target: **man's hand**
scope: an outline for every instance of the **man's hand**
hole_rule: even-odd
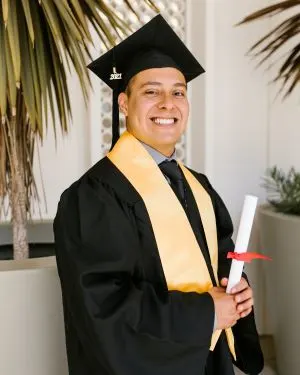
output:
[[[254,302],[253,297],[253,292],[245,278],[241,278],[240,282],[230,291],[230,294],[234,297],[235,301],[237,304],[237,310],[241,318],[245,317],[251,313]],[[228,279],[224,277],[221,281],[221,286],[226,287],[228,283]]]
[[[224,288],[219,287],[214,287],[208,291],[212,297],[214,301],[216,317],[216,329],[223,329],[228,328],[233,326],[240,317],[240,316],[237,310],[237,305],[235,300],[235,296],[226,293]]]

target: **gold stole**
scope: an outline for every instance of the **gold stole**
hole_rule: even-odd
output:
[[[156,240],[163,269],[169,290],[176,290],[184,292],[196,292],[201,293],[206,292],[213,287],[206,263],[195,236],[184,210],[168,183],[153,159],[139,141],[129,133],[125,131],[112,150],[107,156],[112,162],[125,176],[141,196],[147,209],[151,222]],[[212,265],[216,281],[218,282],[217,272],[218,262],[218,249],[216,224],[214,212],[210,196],[189,170],[180,164],[182,170],[195,198],[201,217],[208,246]],[[227,339],[231,353],[235,357],[234,340],[231,328],[226,330]],[[210,350],[213,350],[221,333],[221,329],[213,332]]]

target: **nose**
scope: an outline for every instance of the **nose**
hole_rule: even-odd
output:
[[[164,109],[169,110],[173,109],[174,105],[172,96],[168,94],[164,94],[161,99],[161,100],[158,105],[160,109]]]

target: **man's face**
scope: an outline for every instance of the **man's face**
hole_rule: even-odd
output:
[[[119,104],[121,111],[125,114],[128,131],[138,139],[168,156],[172,154],[175,145],[185,130],[188,118],[189,110],[189,104],[187,98],[187,91],[185,78],[181,72],[174,68],[156,68],[142,71],[133,77],[129,86],[130,94],[121,93],[119,96]]]

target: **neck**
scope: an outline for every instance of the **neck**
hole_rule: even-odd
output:
[[[128,132],[141,142],[145,144],[146,144],[160,153],[165,156],[168,157],[172,156],[175,150],[175,145],[173,144],[159,144],[148,142],[145,140],[140,138],[136,135],[132,133],[131,132],[126,125]]]
[[[159,145],[155,145],[149,144],[147,145],[151,147],[160,153],[168,158],[172,156],[175,150],[175,148],[172,144],[172,146]]]
[[[167,150],[157,149],[157,151],[158,151],[168,158],[172,156],[175,150],[175,149],[173,146],[172,148]]]

